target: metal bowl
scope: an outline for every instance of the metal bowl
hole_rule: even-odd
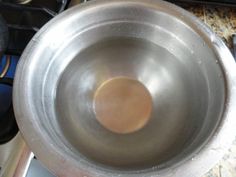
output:
[[[41,29],[34,37],[24,52],[17,68],[14,86],[14,106],[18,124],[25,139],[37,157],[56,175],[61,177],[66,176],[72,177],[81,176],[123,176],[198,177],[209,170],[221,157],[235,137],[234,127],[236,126],[235,112],[236,92],[236,66],[230,52],[223,42],[195,17],[184,10],[167,2],[151,0],[101,0],[87,3],[70,9],[58,16]]]

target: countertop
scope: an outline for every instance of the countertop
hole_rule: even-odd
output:
[[[194,6],[182,6],[186,9],[194,14],[198,17],[213,30],[216,34],[222,38],[224,42],[228,45],[229,48],[232,48],[232,34],[236,33],[236,6],[235,8],[225,7],[217,7],[202,5],[196,5]]]
[[[217,7],[202,5],[198,5],[196,6],[184,6],[184,8],[188,10],[194,14],[198,17],[205,23],[219,36],[220,36],[230,49],[232,49],[232,34],[236,33],[236,8],[224,7]],[[236,139],[231,148],[220,162],[207,174],[203,177],[236,177]],[[236,127],[235,129],[235,135],[236,133]]]

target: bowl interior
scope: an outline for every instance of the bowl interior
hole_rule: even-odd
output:
[[[126,167],[151,166],[162,163],[176,155],[189,145],[196,136],[201,128],[205,118],[208,105],[208,92],[206,79],[199,70],[198,65],[190,70],[174,55],[166,49],[151,42],[142,39],[128,38],[121,38],[108,39],[97,43],[87,48],[74,57],[72,62],[66,67],[58,83],[55,102],[55,109],[58,123],[63,134],[73,147],[86,156],[98,162],[104,163],[108,165]],[[120,120],[125,115],[121,113],[126,106],[126,113],[133,111],[138,111],[150,104],[145,101],[145,97],[139,98],[141,93],[137,93],[136,97],[139,101],[140,108],[131,107],[132,103],[127,103],[135,90],[135,86],[128,89],[132,93],[126,93],[125,89],[128,87],[131,80],[125,81],[128,77],[143,84],[151,96],[152,108],[148,122],[141,129],[127,133],[113,132],[109,129],[113,125],[104,126],[98,120],[98,113],[95,109],[94,105],[96,92],[98,91],[100,86],[112,79],[114,86],[110,92],[114,91],[117,86],[120,90],[120,101],[116,100],[116,96],[107,94],[105,98],[108,98],[104,104],[100,101],[97,106],[102,103],[105,118],[108,114],[111,120],[116,119]],[[117,84],[116,78],[123,80],[124,87],[120,87]],[[118,108],[116,113],[112,107],[113,103]],[[122,124],[121,127],[127,125],[132,124],[130,121],[126,124]],[[138,122],[140,114],[135,115]],[[126,117],[127,122],[130,117]],[[111,90],[105,90],[106,93]],[[192,75],[196,72],[196,76]]]
[[[79,163],[83,160],[91,165],[120,170],[140,170],[154,167],[165,168],[186,158],[191,158],[196,151],[200,149],[212,134],[221,119],[225,98],[225,86],[222,71],[214,51],[206,41],[180,19],[160,10],[129,6],[125,8],[114,6],[103,11],[94,9],[86,14],[88,19],[93,19],[86,26],[82,23],[72,30],[70,39],[64,44],[58,45],[57,39],[52,38],[49,46],[50,52],[44,55],[46,61],[35,79],[35,83],[43,83],[41,88],[36,91],[43,99],[37,101],[41,103],[37,108],[40,116],[39,121],[43,128],[46,137],[50,138],[55,147]],[[48,32],[47,36],[58,35],[56,31],[58,27]],[[86,18],[82,15],[77,17],[83,22]],[[59,26],[65,30],[70,27]],[[45,74],[40,77],[40,72]],[[41,114],[40,110],[45,110]]]

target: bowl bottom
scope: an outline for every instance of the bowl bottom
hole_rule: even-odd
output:
[[[91,160],[91,162],[116,168],[129,169],[136,168],[140,169],[154,166],[164,164],[172,160],[186,148],[191,144],[201,127],[204,120],[207,107],[207,85],[204,77],[199,73],[195,79],[194,71],[200,73],[198,67],[190,68],[170,51],[164,48],[146,40],[131,38],[111,38],[97,43],[85,49],[73,58],[71,62],[65,69],[58,84],[56,98],[56,107],[57,120],[61,130],[74,154],[78,159],[82,157]],[[192,56],[191,53],[186,53],[186,56]],[[201,95],[198,94],[198,90],[201,90]]]

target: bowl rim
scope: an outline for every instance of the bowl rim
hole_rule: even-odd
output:
[[[56,17],[44,26],[33,38],[22,55],[17,67],[16,76],[14,82],[13,94],[14,110],[19,128],[28,145],[33,151],[40,161],[51,170],[51,172],[60,177],[67,176],[73,177],[80,176],[122,176],[126,177],[143,176],[178,177],[198,177],[204,174],[214,166],[223,156],[228,149],[235,138],[236,119],[233,118],[236,114],[236,109],[233,108],[236,106],[236,65],[233,57],[229,50],[220,38],[215,35],[207,26],[196,17],[182,8],[167,2],[152,0],[100,0],[85,3],[69,9]],[[78,162],[71,160],[67,154],[57,151],[50,141],[41,134],[39,125],[33,123],[34,112],[30,109],[31,105],[30,96],[27,87],[29,86],[28,77],[31,70],[26,69],[33,61],[34,56],[39,54],[34,52],[40,45],[40,37],[47,33],[49,28],[53,29],[56,24],[65,19],[75,12],[85,13],[87,9],[96,7],[97,8],[101,5],[112,5],[115,3],[126,5],[129,3],[138,4],[147,7],[151,7],[155,9],[161,8],[166,9],[184,22],[197,32],[214,51],[218,58],[224,74],[226,93],[226,103],[224,109],[224,113],[222,116],[222,120],[219,124],[216,130],[207,143],[192,159],[184,159],[181,163],[164,170],[158,171],[150,171],[131,173],[120,173],[114,174],[109,171],[103,171],[98,168],[88,167],[83,166]]]

